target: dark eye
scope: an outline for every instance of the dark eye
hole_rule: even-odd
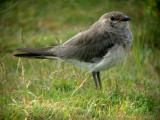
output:
[[[112,15],[110,18],[111,21],[115,20],[115,19]]]

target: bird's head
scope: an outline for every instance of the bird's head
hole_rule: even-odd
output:
[[[110,12],[103,15],[100,19],[101,20],[105,20],[103,21],[108,22],[106,23],[110,25],[110,27],[118,29],[126,29],[129,25],[128,26],[128,21],[131,20],[128,16],[123,13],[116,11],[114,12]]]

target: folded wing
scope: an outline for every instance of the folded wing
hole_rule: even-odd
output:
[[[115,34],[111,32],[107,31],[106,27],[99,21],[98,21],[88,29],[79,33],[61,45],[52,47],[40,48],[18,48],[17,50],[25,53],[16,54],[14,55],[18,57],[37,58],[51,58],[58,57],[62,59],[74,59],[86,62],[94,62],[94,60],[98,60],[100,59],[115,45],[116,41],[116,34]]]
[[[112,33],[113,32],[108,32],[103,25],[99,23],[96,23],[88,29],[82,32],[81,32],[63,44],[54,48],[53,49],[57,56],[63,59],[77,59],[81,61],[88,62],[94,62],[95,59],[101,59],[110,49],[110,48],[114,46],[116,39],[116,34]]]

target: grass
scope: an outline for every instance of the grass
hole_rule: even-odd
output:
[[[160,65],[160,57],[159,45],[155,44],[159,42],[158,36],[159,30],[157,27],[159,25],[158,20],[158,15],[156,5],[156,1],[152,1],[152,5],[148,0],[145,2],[126,0],[119,1],[113,0],[95,2],[94,0],[87,1],[76,0],[78,1],[69,1],[65,0],[62,2],[54,0],[54,1],[45,0],[40,2],[24,1],[8,1],[1,3],[0,8],[0,24],[1,22],[0,31],[0,119],[8,120],[9,119],[67,119],[147,119],[151,119],[156,120],[160,119],[159,109],[160,111],[160,83],[159,79]],[[126,59],[119,65],[105,72],[101,72],[103,90],[96,90],[92,76],[86,70],[82,70],[62,61],[50,60],[42,60],[14,58],[13,54],[18,47],[38,47],[49,46],[59,44],[65,41],[80,31],[90,26],[104,13],[115,10],[121,11],[132,17],[134,19],[129,23],[134,36],[133,48]],[[134,11],[138,11],[139,14],[135,13]],[[22,30],[23,32],[23,41],[22,38]],[[127,9],[124,5],[128,5]],[[147,24],[153,24],[150,26]]]

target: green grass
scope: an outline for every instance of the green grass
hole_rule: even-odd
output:
[[[24,1],[8,1],[1,3],[0,8],[0,83],[0,118],[5,120],[12,119],[18,120],[23,119],[90,119],[151,119],[156,120],[160,119],[160,80],[159,82],[160,74],[160,49],[158,42],[159,28],[157,27],[159,24],[159,19],[157,10],[158,6],[154,0],[151,2],[148,0],[144,2],[140,1],[124,0],[120,1],[112,0],[95,2],[94,0],[85,1],[79,0],[74,1],[64,0],[63,2],[54,0],[53,2],[46,0],[40,2]],[[122,11],[134,19],[129,23],[134,36],[133,48],[126,59],[119,65],[105,72],[101,72],[101,75],[103,90],[96,90],[92,76],[86,70],[82,70],[62,61],[50,60],[41,60],[16,58],[12,55],[17,47],[41,47],[59,44],[65,41],[80,31],[90,26],[103,14],[110,11],[117,11],[115,10]],[[22,39],[22,32],[23,30],[23,42]]]

